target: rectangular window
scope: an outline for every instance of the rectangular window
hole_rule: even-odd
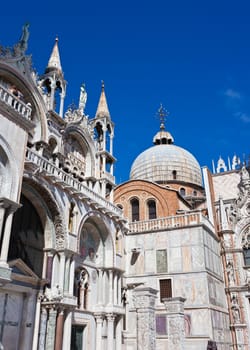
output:
[[[156,263],[157,273],[163,273],[168,271],[167,258],[167,250],[165,249],[163,250],[157,250],[156,253]]]
[[[250,266],[250,249],[243,249],[244,258],[245,266]]]
[[[83,333],[84,327],[79,325],[72,325],[71,340],[71,345],[70,349],[73,350],[82,350],[83,344]]]
[[[171,279],[165,279],[163,280],[159,280],[160,286],[160,301],[162,302],[163,299],[167,298],[171,298],[172,296],[172,283]]]

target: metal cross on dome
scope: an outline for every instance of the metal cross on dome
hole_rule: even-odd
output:
[[[165,125],[166,119],[169,114],[169,112],[164,108],[162,104],[160,104],[160,107],[157,112],[157,116],[160,120],[161,125],[161,129],[164,129],[165,127]]]

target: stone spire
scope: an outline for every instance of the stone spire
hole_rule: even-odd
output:
[[[97,109],[96,113],[95,118],[105,117],[110,118],[110,115],[107,102],[106,96],[105,94],[104,83],[102,80],[102,86],[101,93]]]
[[[53,71],[51,70],[56,70],[62,72],[62,70],[60,58],[58,44],[58,37],[57,39],[56,37],[55,42],[50,58],[46,69],[46,72]]]
[[[58,38],[56,38],[55,42],[48,64],[42,77],[39,84],[43,90],[43,94],[45,99],[45,103],[47,104],[47,108],[54,111],[63,117],[64,100],[66,95],[66,82],[64,78],[60,60],[58,45]]]

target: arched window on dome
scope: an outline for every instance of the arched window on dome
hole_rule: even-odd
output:
[[[172,171],[173,179],[176,180],[177,178],[177,171],[175,170]]]
[[[148,212],[148,218],[149,220],[157,218],[156,217],[156,204],[155,200],[150,200],[147,202]]]
[[[137,198],[133,198],[130,203],[131,203],[131,208],[132,218],[132,222],[137,221],[139,221],[139,200]]]
[[[185,188],[180,188],[179,192],[181,196],[185,197],[184,196],[186,195],[186,191]]]

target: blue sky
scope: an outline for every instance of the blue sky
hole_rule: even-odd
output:
[[[152,138],[159,129],[159,121],[155,116],[161,102],[170,113],[166,123],[166,128],[174,136],[175,144],[189,150],[197,159],[201,166],[207,165],[210,169],[213,158],[216,162],[220,155],[226,159],[236,154],[242,159],[250,154],[249,139],[250,121],[250,4],[246,1],[158,1],[113,1],[74,1],[63,3],[56,1],[39,3],[38,8],[34,9],[35,3],[24,2],[14,5],[11,17],[9,4],[1,5],[0,26],[0,45],[10,46],[17,42],[21,35],[22,25],[26,22],[30,22],[30,35],[27,53],[32,54],[33,64],[39,74],[43,73],[48,61],[56,36],[59,36],[59,47],[64,76],[68,83],[65,108],[73,102],[78,103],[80,84],[85,81],[88,97],[85,111],[91,118],[95,114],[101,87],[101,80],[105,81],[105,89],[111,115],[115,125],[114,155],[117,159],[115,174],[117,183],[128,180],[131,164],[138,154],[152,145]]]

